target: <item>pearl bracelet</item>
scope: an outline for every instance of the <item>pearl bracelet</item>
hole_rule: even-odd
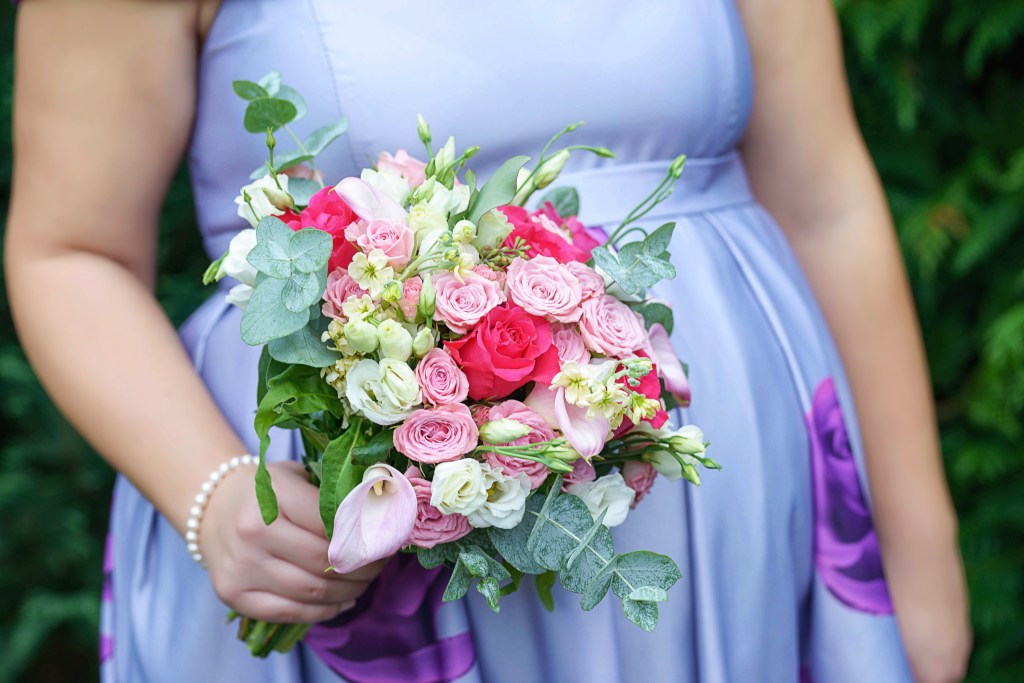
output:
[[[205,568],[205,562],[198,545],[200,529],[204,512],[213,492],[221,481],[231,472],[243,465],[252,465],[258,463],[258,459],[250,454],[246,454],[241,456],[237,456],[222,464],[210,474],[209,478],[202,484],[200,493],[196,495],[194,503],[190,509],[190,514],[186,524],[187,530],[185,536],[187,543],[187,548],[193,560]]]

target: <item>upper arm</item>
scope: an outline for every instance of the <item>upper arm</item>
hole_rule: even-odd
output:
[[[196,0],[33,0],[23,2],[18,15],[15,48],[16,57],[13,124],[14,174],[7,234],[9,265],[21,259],[70,251],[97,253],[121,264],[146,281],[152,281],[158,216],[165,192],[189,138],[195,98]]]
[[[883,206],[876,173],[866,150],[852,110],[842,56],[839,29],[831,0],[738,0],[753,58],[756,89],[752,116],[742,148],[755,194],[791,236],[831,223],[835,217],[870,206]]]

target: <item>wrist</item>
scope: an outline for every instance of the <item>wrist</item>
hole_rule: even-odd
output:
[[[223,481],[237,470],[245,469],[258,463],[258,458],[248,454],[233,457],[219,465],[200,486],[199,490],[194,497],[185,526],[184,536],[187,544],[187,549],[192,559],[202,566],[206,566],[204,556],[200,547],[200,542],[202,537],[203,523],[211,499]]]

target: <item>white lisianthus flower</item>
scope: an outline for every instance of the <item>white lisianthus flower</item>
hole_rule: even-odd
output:
[[[409,330],[400,323],[394,320],[389,319],[381,322],[376,330],[380,344],[380,350],[383,357],[406,362],[412,354],[413,346],[413,338]]]
[[[531,433],[534,427],[509,418],[501,418],[489,421],[479,427],[479,434],[482,441],[486,443],[497,444],[504,444],[512,442]]]
[[[371,323],[359,318],[354,318],[344,325],[343,332],[346,339],[353,349],[358,353],[367,354],[374,352],[378,346],[378,333],[376,328]]]
[[[706,452],[706,448],[705,437],[701,429],[695,425],[686,425],[678,429],[668,438],[673,450],[686,455],[700,455]]]
[[[678,459],[668,450],[658,450],[654,451],[645,451],[643,455],[643,460],[649,463],[654,467],[656,471],[670,481],[678,481],[683,478],[683,473],[682,466]],[[689,464],[694,465],[700,464],[691,456],[679,455],[685,461],[694,460]]]
[[[272,175],[268,174],[262,178],[241,188],[239,195],[235,199],[238,215],[246,220],[254,227],[266,216],[281,216],[286,208],[293,206],[291,198],[288,194],[288,176],[278,173],[276,183]]]
[[[478,249],[489,248],[494,248],[501,244],[512,231],[513,227],[502,212],[496,209],[492,209],[484,214],[477,223],[477,235],[472,242]]]
[[[443,462],[436,466],[431,484],[431,495],[430,504],[444,514],[460,514],[467,515],[474,512],[487,501],[488,492],[485,484],[483,467],[478,461],[468,458],[453,461]]]
[[[458,244],[467,244],[473,241],[477,235],[477,229],[475,224],[468,220],[464,219],[457,222],[453,228],[453,239]]]
[[[400,206],[404,206],[409,196],[411,190],[407,181],[402,176],[395,172],[387,169],[376,171],[369,169],[364,169],[360,176],[362,180],[393,200]]]
[[[255,287],[257,271],[247,260],[248,255],[257,244],[256,230],[251,228],[242,230],[231,239],[228,250],[221,263],[217,275],[217,279],[227,276],[235,279],[239,282],[250,287]]]
[[[383,360],[379,363],[370,359],[362,359],[351,368],[346,379],[346,396],[352,409],[366,417],[376,424],[386,425],[396,424],[406,418],[422,401],[421,391],[414,372],[406,363],[390,359]]]
[[[407,223],[410,229],[414,232],[418,255],[423,255],[429,252],[437,241],[448,229],[447,219],[444,213],[434,210],[426,204],[416,204],[410,210],[407,217]]]
[[[388,265],[389,260],[381,249],[373,249],[369,255],[359,252],[355,254],[348,268],[348,274],[359,286],[368,291],[372,298],[379,298],[383,292],[385,284],[394,279],[394,269]]]
[[[617,472],[603,476],[595,481],[574,483],[567,488],[568,492],[581,498],[585,502],[595,520],[603,511],[607,510],[603,522],[606,527],[618,526],[625,521],[635,497],[635,491],[626,484],[621,474]]]
[[[255,288],[246,284],[237,284],[231,288],[225,296],[225,301],[230,304],[236,306],[244,312]]]
[[[480,507],[467,515],[471,525],[476,528],[494,527],[504,529],[512,529],[520,523],[525,513],[526,501],[531,489],[530,478],[524,473],[519,473],[513,476],[507,476],[499,470],[484,464],[482,466],[486,500]]]
[[[422,357],[435,347],[435,339],[433,330],[429,327],[423,326],[417,333],[413,339],[412,346],[413,354],[418,357]]]

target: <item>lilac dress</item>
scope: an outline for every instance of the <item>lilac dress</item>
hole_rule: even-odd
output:
[[[339,113],[350,118],[350,133],[328,150],[320,164],[330,180],[355,174],[382,150],[417,152],[416,115],[422,112],[439,138],[454,134],[460,144],[482,146],[474,165],[484,177],[511,154],[536,153],[550,135],[572,121],[587,120],[573,142],[606,145],[619,155],[612,161],[575,154],[560,182],[579,188],[585,223],[613,225],[658,183],[670,159],[683,152],[691,158],[676,191],[646,222],[678,222],[671,251],[680,276],[654,293],[676,307],[675,347],[691,367],[693,406],[677,419],[703,426],[723,471],[708,473],[701,488],[663,481],[614,534],[618,549],[648,548],[672,556],[683,572],[652,635],[629,624],[611,598],[590,613],[580,612],[578,596],[558,592],[555,613],[546,614],[528,585],[493,616],[475,591],[462,603],[438,607],[442,576],[396,561],[354,611],[319,627],[292,653],[257,661],[237,641],[204,571],[192,562],[179,535],[127,481],[119,479],[113,508],[103,620],[103,677],[108,682],[176,681],[537,682],[609,681],[886,683],[910,680],[884,580],[868,504],[861,446],[847,380],[820,312],[782,232],[752,195],[736,146],[744,132],[755,87],[743,29],[731,0],[621,3],[602,0],[407,3],[394,0],[225,0],[200,57],[198,112],[189,157],[200,223],[209,255],[218,256],[243,224],[236,216],[233,197],[263,157],[262,138],[242,131],[243,102],[231,92],[232,79],[254,79],[275,68],[308,99],[310,115],[295,126],[300,135]],[[181,329],[182,340],[224,415],[252,449],[257,351],[239,341],[239,311],[223,303],[223,290],[204,304]],[[297,458],[298,444],[290,434],[277,433],[271,458]]]

